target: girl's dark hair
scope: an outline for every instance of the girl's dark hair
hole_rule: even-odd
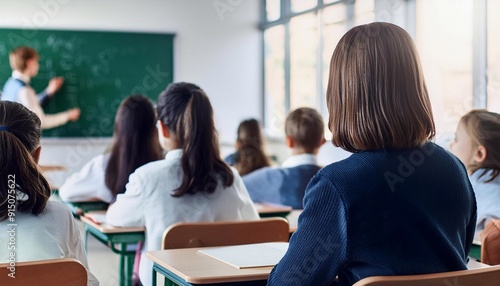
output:
[[[40,213],[44,210],[51,193],[50,185],[43,176],[32,154],[39,146],[41,134],[41,121],[37,115],[22,105],[18,103],[7,101],[0,101],[0,126],[2,126],[2,130],[0,130],[0,222],[8,219],[9,207],[12,203],[9,199],[22,197],[22,200],[17,200],[16,210],[20,212],[28,212],[36,215]],[[17,195],[17,191],[21,191],[25,196],[21,194]],[[15,194],[11,191],[15,187]]]
[[[483,110],[472,110],[461,118],[460,122],[464,127],[467,133],[476,146],[482,145],[487,151],[485,160],[480,163],[476,163],[466,166],[471,174],[481,169],[485,169],[480,175],[480,177],[484,176],[490,169],[492,172],[490,176],[485,182],[489,182],[495,179],[500,174],[500,114]]]
[[[241,176],[252,172],[255,170],[265,167],[270,166],[270,162],[264,150],[264,143],[259,122],[255,119],[249,119],[241,122],[238,128],[237,135],[238,148],[236,162],[235,166]]]
[[[130,174],[134,172],[139,167],[149,162],[161,159],[162,153],[158,138],[156,127],[156,114],[152,103],[147,97],[140,95],[133,95],[123,100],[119,108],[115,118],[114,133],[114,142],[112,146],[110,158],[105,171],[105,183],[115,198],[117,194],[124,192]]]
[[[212,193],[217,189],[217,180],[221,180],[225,187],[233,185],[234,177],[230,168],[220,157],[218,137],[214,126],[213,109],[207,96],[201,88],[191,83],[180,82],[171,84],[159,95],[157,107],[158,117],[169,130],[171,136],[182,150],[181,160],[183,175],[183,179],[179,188],[175,190],[172,196],[179,197],[187,193],[194,194],[199,192]]]

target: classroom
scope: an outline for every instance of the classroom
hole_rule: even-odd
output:
[[[14,1],[0,0],[0,256],[0,285],[67,285],[204,285],[442,285],[442,281],[458,281],[459,285],[498,285],[500,275],[500,107],[500,0],[32,0]],[[41,274],[55,268],[66,274],[49,276]]]

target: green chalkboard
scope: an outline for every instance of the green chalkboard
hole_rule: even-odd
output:
[[[126,96],[134,94],[143,94],[154,100],[165,87],[173,81],[173,34],[87,31],[10,29],[0,29],[0,89],[11,74],[8,57],[10,51],[17,46],[26,45],[34,48],[40,53],[40,68],[38,76],[32,79],[31,84],[38,93],[46,87],[49,79],[55,76],[65,76],[65,84],[45,108],[46,113],[56,113],[72,107],[79,107],[82,113],[79,120],[53,129],[43,131],[44,137],[112,137],[115,114],[120,103]]]

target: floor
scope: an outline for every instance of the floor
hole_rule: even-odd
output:
[[[118,278],[119,256],[113,252],[107,247],[90,235],[89,235],[88,239],[87,252],[87,256],[89,264],[90,270],[99,281],[101,286],[108,286],[119,285]],[[83,223],[77,220],[83,240],[83,233],[84,235]]]

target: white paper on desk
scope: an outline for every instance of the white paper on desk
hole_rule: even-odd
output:
[[[86,217],[95,222],[95,223],[102,224],[106,223],[106,213],[86,213],[85,216]]]
[[[197,251],[199,252],[237,268],[248,268],[257,267],[274,266],[279,262],[286,252],[288,248],[288,242],[271,242],[269,243],[263,243],[222,247],[199,250]]]

